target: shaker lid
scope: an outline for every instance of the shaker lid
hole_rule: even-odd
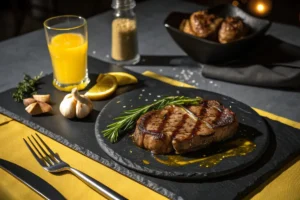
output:
[[[113,0],[112,3],[112,5],[111,5],[113,9],[130,9],[135,7],[136,5],[136,4],[135,0]]]

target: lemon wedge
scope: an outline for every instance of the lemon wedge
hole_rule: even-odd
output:
[[[118,87],[119,86],[121,86],[130,84],[134,84],[138,82],[138,79],[134,76],[128,73],[124,72],[110,72],[107,74],[114,76],[117,80]],[[98,83],[98,78],[97,81]]]
[[[98,78],[97,79],[97,83],[89,90],[85,93],[85,97],[86,96],[91,100],[99,100],[107,98],[113,94],[117,88],[118,84],[117,85],[117,80],[114,76],[107,74],[99,74]]]

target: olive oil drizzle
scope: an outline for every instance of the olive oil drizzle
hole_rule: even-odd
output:
[[[143,160],[143,163],[147,165],[149,165],[151,163],[147,160]]]
[[[228,143],[221,145],[220,150],[221,148],[221,152],[211,155],[207,156],[203,154],[200,158],[194,159],[183,157],[179,155],[171,155],[163,156],[166,158],[161,158],[155,155],[153,156],[156,161],[162,164],[170,166],[183,166],[191,164],[198,163],[200,167],[212,167],[218,164],[223,160],[230,157],[239,156],[244,156],[250,153],[255,149],[256,145],[251,141],[244,138],[240,138],[242,139],[237,139]],[[226,150],[222,151],[222,148]]]

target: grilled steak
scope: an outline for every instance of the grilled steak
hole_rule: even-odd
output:
[[[175,150],[175,153],[180,154],[197,150],[208,146],[212,143],[221,141],[230,138],[236,133],[238,126],[238,122],[234,114],[230,109],[226,108],[217,101],[213,100],[203,101],[200,105],[194,106],[189,106],[185,109],[177,106],[168,106],[160,110],[151,111],[143,115],[138,119],[135,131],[133,135],[133,139],[136,144],[141,147],[150,150],[155,154],[166,154]]]

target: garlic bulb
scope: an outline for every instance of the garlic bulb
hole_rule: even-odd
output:
[[[62,115],[67,118],[74,118],[76,115],[76,109],[75,111],[76,103],[77,103],[75,98],[74,98],[72,94],[67,94],[64,98],[62,102],[61,103],[59,108]]]
[[[64,117],[69,118],[74,118],[75,116],[78,118],[83,118],[87,116],[92,110],[93,109],[93,105],[91,101],[86,97],[84,95],[80,95],[78,92],[77,88],[74,88],[71,93],[66,95],[60,105],[60,111]]]
[[[76,109],[76,114],[77,118],[83,118],[87,116],[92,110],[93,109],[93,105],[91,101],[86,97],[84,95],[80,95],[75,87],[72,91],[73,97],[77,100]]]

